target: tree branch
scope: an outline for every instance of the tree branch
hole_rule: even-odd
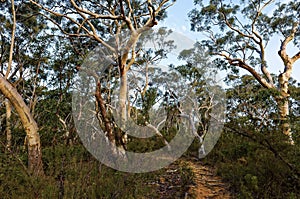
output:
[[[122,16],[108,15],[100,15],[85,9],[81,8],[76,4],[74,0],[70,0],[70,1],[76,10],[76,11],[80,13],[84,13],[89,15],[96,19],[100,18],[103,19],[109,19],[113,20],[117,19],[121,19],[123,18]],[[29,0],[32,1],[34,0]]]
[[[130,19],[131,19],[131,15],[132,9],[129,11],[129,15],[127,17],[124,10],[123,0],[119,0],[119,2],[121,9],[121,14],[123,15],[122,18],[126,23],[128,27],[131,31],[135,31],[135,29]],[[130,3],[129,1],[129,5],[131,9]]]
[[[292,63],[296,62],[299,58],[300,60],[300,50],[298,53],[294,55],[291,59],[292,59]]]
[[[245,62],[240,59],[234,58],[236,59],[231,58],[227,55],[224,53],[217,53],[217,55],[224,57],[228,62],[230,64],[234,66],[237,66],[242,68],[246,70],[252,74],[253,76],[263,87],[268,88],[274,88],[274,85],[273,85],[269,83],[258,73],[250,66],[245,63]]]
[[[160,136],[166,146],[168,147],[168,150],[171,150],[171,147],[168,142],[160,132],[159,133],[158,127],[164,122],[166,121],[164,119],[163,121],[159,123],[157,127],[156,127],[151,124],[147,122],[145,124],[147,125],[145,126],[153,130],[157,136],[158,134],[159,138]]]
[[[219,13],[223,16],[225,24],[226,24],[228,28],[229,28],[240,35],[244,37],[250,38],[254,40],[252,41],[255,41],[255,43],[259,43],[258,42],[253,35],[243,33],[240,29],[233,27],[229,22],[226,16],[223,12],[219,11]]]
[[[13,19],[11,41],[9,56],[8,66],[5,76],[6,80],[7,79],[11,70],[12,66],[13,53],[15,37],[16,25],[16,15],[14,3],[14,0],[11,0],[11,4]]]
[[[76,3],[72,0],[71,0],[71,4],[73,1],[74,5],[72,4],[74,6],[78,14],[84,19],[82,23],[81,24],[71,17],[65,14],[62,14],[45,7],[38,3],[32,0],[29,0],[29,1],[43,10],[58,17],[65,18],[69,20],[73,23],[78,27],[78,32],[81,28],[87,33],[85,34],[78,33],[76,34],[67,32],[54,20],[42,13],[39,13],[45,17],[58,27],[62,32],[64,34],[68,36],[77,37],[92,37],[98,42],[102,44],[114,52],[114,48],[109,45],[97,35],[95,28],[86,16],[84,16],[84,13],[90,15],[94,18],[109,19],[113,20],[118,19],[122,19],[122,17],[120,16],[106,15],[99,15],[95,13],[86,10],[78,7]],[[84,22],[87,22],[91,28],[92,32],[90,31],[85,27],[83,25]]]
[[[298,26],[299,26],[299,22],[298,22],[294,24],[290,34],[283,40],[285,41],[282,41],[280,49],[278,52],[278,53],[285,65],[285,66],[290,65],[292,65],[294,63],[293,60],[291,60],[287,54],[286,49],[287,46],[289,42],[293,40],[296,32],[297,32]],[[297,59],[297,54],[296,57],[295,59]]]

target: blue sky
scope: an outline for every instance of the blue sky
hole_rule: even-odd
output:
[[[183,34],[191,39],[196,40],[194,41],[199,41],[205,38],[204,35],[198,32],[194,32],[190,31],[190,23],[187,15],[189,11],[190,11],[195,7],[192,0],[177,0],[175,4],[170,8],[168,10],[168,17],[165,21],[160,24],[160,26],[164,26],[170,28],[179,33]],[[274,37],[269,43],[266,49],[266,57],[269,67],[269,69],[272,73],[279,74],[279,71],[283,72],[283,64],[280,58],[277,53],[279,49],[280,45],[280,41],[278,37]],[[300,82],[300,59],[294,65],[292,77]],[[289,55],[292,56],[297,52],[297,49],[291,45],[289,45],[287,50]],[[283,0],[287,2],[289,0]],[[244,75],[244,72],[240,73]]]

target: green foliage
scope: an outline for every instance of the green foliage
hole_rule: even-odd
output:
[[[197,0],[195,2],[196,6],[189,14],[191,25],[193,31],[203,32],[210,36],[202,42],[212,54],[225,53],[232,58],[238,58],[254,69],[259,66],[263,65],[268,67],[268,60],[265,60],[264,50],[261,48],[266,48],[271,38],[276,38],[279,42],[291,34],[292,30],[299,19],[300,3],[297,1],[289,1],[287,4],[280,1],[269,1],[265,0],[259,1],[245,0],[237,1],[215,0],[211,1]],[[232,65],[230,68],[228,64],[220,63],[220,59],[216,58],[215,62],[220,69],[229,69],[233,70],[237,69]],[[299,47],[299,42],[300,32],[298,27],[292,40],[295,46]],[[276,57],[278,49],[274,49],[273,53]]]
[[[228,101],[227,108],[228,113],[227,115],[227,119],[229,123],[237,124],[248,128],[255,129],[260,129],[264,127],[272,126],[276,126],[278,119],[276,102],[273,96],[276,96],[275,90],[266,89],[259,85],[253,77],[248,75],[245,75],[241,77],[229,76],[228,79],[232,84],[232,88],[227,89],[227,97]]]
[[[247,75],[240,77],[232,75],[227,78],[232,83],[232,87],[227,89],[228,105],[226,122],[224,131],[214,149],[204,160],[208,164],[217,168],[218,174],[227,182],[231,185],[231,189],[235,198],[299,198],[300,194],[299,190],[300,186],[300,167],[299,122],[299,98],[297,94],[299,91],[299,86],[291,79],[291,89],[296,93],[291,95],[291,101],[290,110],[291,116],[290,120],[292,127],[293,135],[296,145],[290,145],[285,135],[282,134],[277,126],[278,118],[276,107],[276,103],[272,96],[276,95],[275,91],[262,88],[255,80],[252,76]],[[187,155],[195,156],[196,148],[194,143]]]
[[[26,162],[26,154],[18,155],[14,153],[10,154],[6,154],[1,151],[0,156],[0,190],[1,198],[84,198],[158,198],[158,187],[153,185],[161,178],[165,176],[167,169],[162,169],[158,171],[144,174],[133,174],[116,171],[103,165],[92,157],[84,148],[82,145],[75,145],[68,147],[62,144],[58,144],[52,147],[44,147],[43,155],[45,175],[37,178],[31,176],[26,173],[26,165],[23,164]],[[186,185],[192,183],[192,173],[186,164],[179,165],[175,164],[174,166],[178,172],[178,176],[180,181],[176,190],[176,195],[181,195],[187,191]]]
[[[141,112],[143,119],[141,123],[141,121],[137,122],[140,123],[144,124],[145,122],[149,122],[150,117],[149,114],[150,109],[155,105],[157,98],[158,94],[157,93],[157,89],[155,88],[149,88],[145,93],[145,94],[141,100],[142,100],[141,104],[142,104],[141,108]]]
[[[188,165],[187,163],[183,163],[183,166],[182,164],[179,170],[180,174],[183,178],[182,179],[182,184],[187,185],[193,184],[195,179],[195,175],[192,170]]]
[[[48,21],[37,13],[43,11],[32,4],[16,1],[17,12],[17,27],[16,42],[13,59],[14,67],[11,82],[16,84],[17,89],[24,98],[38,124],[41,137],[45,175],[37,178],[29,175],[26,171],[27,154],[23,147],[25,134],[17,115],[13,112],[13,145],[11,154],[0,151],[0,192],[1,198],[143,198],[149,196],[149,198],[158,198],[155,188],[149,186],[148,183],[157,182],[157,177],[166,170],[145,174],[129,174],[116,171],[106,167],[97,161],[77,142],[67,145],[63,140],[67,130],[71,134],[69,139],[74,140],[76,136],[71,113],[71,101],[72,79],[75,72],[75,66],[80,65],[88,50],[97,44],[89,38],[65,38],[53,24],[48,27]],[[7,58],[12,24],[9,15],[9,2],[5,2],[5,14],[0,13],[0,43],[2,48],[1,59],[1,74],[5,73]],[[109,1],[92,2],[88,1],[79,1],[78,4],[98,14],[108,15],[107,9],[102,8],[113,8],[116,13],[122,12],[119,2]],[[164,37],[172,32],[162,27],[155,38],[161,41],[159,48],[152,52],[154,62],[166,57],[169,49],[174,48],[173,41],[165,41]],[[115,26],[108,23],[106,19],[102,20],[93,17],[88,20],[96,29],[98,36],[104,39],[117,31]],[[148,5],[141,1],[131,1],[134,14],[139,16],[135,18],[135,25],[143,24],[148,18],[144,16],[149,14]],[[157,89],[151,88],[146,91],[141,103],[141,115],[147,118],[148,110],[154,105],[157,95]],[[43,13],[53,21],[57,22],[64,30],[70,33],[83,33],[85,27],[78,28],[74,23],[48,13]],[[70,1],[55,2],[51,1],[43,1],[45,7],[53,8],[63,12],[72,13]],[[164,144],[154,137],[151,141],[143,142],[139,145],[128,146],[135,150],[145,151],[146,150],[159,148]],[[191,171],[184,165],[179,172],[183,179],[179,189],[186,189],[185,183],[191,182]],[[166,3],[155,19],[160,20],[165,19],[166,13],[163,9],[170,5]],[[175,131],[171,129],[163,132],[170,141]],[[80,24],[84,24],[81,15],[71,14]],[[125,15],[129,14],[129,8],[125,5],[124,9]],[[161,1],[156,1],[152,3],[156,8]],[[122,22],[123,29],[128,29],[127,24]],[[5,136],[1,136],[1,142],[5,144]],[[1,114],[6,112],[1,106]]]
[[[300,197],[299,186],[299,173],[300,169],[299,160],[299,155],[300,149],[299,145],[295,146],[289,146],[282,138],[278,132],[276,136],[265,136],[258,132],[254,132],[250,130],[246,130],[235,127],[236,131],[227,130],[223,133],[219,142],[213,151],[205,160],[206,162],[215,166],[222,178],[230,184],[232,190],[238,198],[288,198],[294,196]]]

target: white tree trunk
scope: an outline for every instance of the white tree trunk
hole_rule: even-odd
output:
[[[23,100],[23,99],[16,89],[16,88],[11,85],[4,77],[0,76],[0,90],[4,95],[10,102],[15,109],[19,116],[21,120],[23,126],[26,133],[26,138],[28,149],[28,165],[29,171],[35,175],[39,175],[43,174],[42,161],[42,156],[40,138],[38,131],[38,127],[37,124],[33,118],[28,107]]]
[[[279,80],[280,88],[280,97],[277,98],[277,102],[279,110],[281,124],[281,128],[283,133],[288,136],[289,140],[289,141],[293,146],[294,142],[292,137],[292,133],[289,121],[288,122],[289,110],[289,97],[290,95],[288,89],[288,82],[290,78],[292,70],[292,66],[287,66],[285,72],[279,75],[278,80]]]
[[[127,115],[127,109],[126,102],[128,89],[127,86],[127,72],[125,68],[121,71],[120,82],[119,102],[119,106],[120,112],[119,111],[120,117],[120,123],[122,131],[125,131],[126,127]],[[128,143],[127,142],[127,137],[126,132],[121,138],[124,144]],[[129,112],[128,114],[130,114]]]

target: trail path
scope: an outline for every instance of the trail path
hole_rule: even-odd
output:
[[[216,176],[215,172],[212,168],[205,166],[198,161],[189,161],[189,165],[193,172],[195,176],[195,185],[191,186],[189,193],[186,198],[207,199],[231,199],[229,190],[228,192],[229,186],[223,183],[220,177]],[[188,197],[190,196],[188,195],[192,196],[194,197]]]
[[[230,199],[229,185],[223,183],[220,177],[216,176],[216,173],[214,169],[208,166],[204,165],[201,161],[197,160],[185,159],[184,159],[172,164],[167,168],[165,173],[159,177],[159,179],[152,184],[157,187],[157,190],[159,194],[159,199],[222,199]],[[182,179],[182,172],[186,172],[186,179]],[[181,169],[188,168],[189,171]],[[185,165],[183,168],[183,164]]]

